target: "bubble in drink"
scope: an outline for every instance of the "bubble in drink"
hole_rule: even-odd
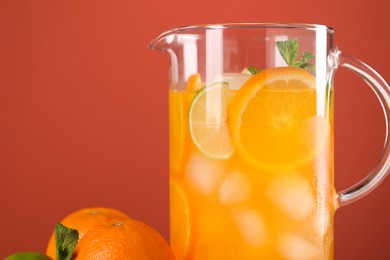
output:
[[[253,248],[258,248],[262,246],[266,240],[266,226],[263,219],[257,211],[253,209],[241,209],[234,213],[233,217],[243,241],[249,246]]]
[[[278,207],[286,213],[292,218],[296,220],[304,219],[309,216],[312,212],[315,204],[312,189],[309,183],[306,179],[299,175],[294,173],[286,173],[286,174],[277,176],[272,180],[268,190],[268,194],[270,198],[276,205]]]
[[[248,200],[250,193],[250,181],[246,175],[237,171],[235,171],[228,174],[223,181],[220,188],[219,193],[219,197],[222,204],[227,205],[237,204],[242,203]]]
[[[190,186],[195,190],[205,195],[209,194],[215,190],[219,187],[221,181],[226,171],[226,166],[221,162],[214,160],[208,158],[202,155],[196,153],[191,156],[187,165],[186,174],[185,172],[186,179]]]

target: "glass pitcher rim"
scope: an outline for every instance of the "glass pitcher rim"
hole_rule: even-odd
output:
[[[160,40],[170,35],[185,33],[200,31],[212,30],[216,30],[239,29],[292,29],[318,31],[325,31],[333,35],[334,31],[332,27],[321,24],[301,23],[255,23],[220,23],[200,24],[183,26],[171,29],[166,31],[162,33],[149,43],[149,48],[158,49],[157,44]]]
[[[235,29],[244,28],[269,28],[292,29],[297,29],[316,30],[320,29],[325,30],[332,32],[335,30],[333,28],[322,24],[300,23],[260,23],[255,22],[251,23],[221,23],[199,24],[183,26],[166,31],[165,33],[181,31],[196,30],[220,29],[232,29],[237,28]]]

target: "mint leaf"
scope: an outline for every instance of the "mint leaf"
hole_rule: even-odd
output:
[[[255,67],[251,66],[246,69],[253,75],[255,75],[261,72],[263,70],[256,69]]]
[[[314,54],[313,54],[309,52],[303,52],[301,60],[300,60],[302,64],[305,63],[306,63],[313,58],[314,58]]]
[[[297,59],[299,50],[298,40],[296,39],[292,39],[284,41],[277,41],[276,44],[280,54],[288,66],[298,67],[303,69],[310,70],[315,74],[315,65],[308,62],[316,56],[309,52],[303,52],[301,59]],[[246,68],[253,76],[263,71],[258,69],[253,66],[250,66]]]
[[[79,234],[77,230],[68,228],[64,226],[60,223],[57,223],[55,230],[56,252],[56,259],[59,260],[71,260],[74,250],[78,242],[79,236]]]
[[[298,53],[299,49],[299,45],[297,39],[290,39],[292,40],[281,41],[277,41],[276,43],[278,50],[288,66],[292,66],[297,67],[304,69],[313,71],[315,74],[315,67],[312,63],[307,62],[314,58],[314,54],[313,54],[309,52],[303,52],[302,56],[300,60],[297,60]]]
[[[315,65],[309,63],[305,63],[303,64],[302,64],[298,67],[300,68],[310,70],[314,72],[315,74]]]
[[[276,44],[279,51],[281,55],[285,61],[287,65],[292,66],[294,65],[294,62],[297,57],[299,48],[297,39],[290,39],[292,40],[281,41],[277,41]]]

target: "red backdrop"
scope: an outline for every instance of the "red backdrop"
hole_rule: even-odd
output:
[[[336,29],[336,41],[339,48],[358,57],[375,68],[390,81],[389,51],[390,30],[388,26],[388,5],[385,0],[323,1],[273,1],[253,0],[228,2],[220,0],[182,1],[178,0],[120,1],[102,1],[0,0],[0,258],[15,251],[28,250],[44,250],[55,223],[69,213],[82,207],[102,205],[116,208],[153,226],[168,239],[168,124],[167,111],[168,57],[147,48],[147,43],[161,32],[174,27],[190,24],[224,22],[300,22],[328,24]],[[336,76],[336,188],[341,191],[364,176],[380,156],[385,134],[382,111],[374,96],[361,80],[351,72],[340,69]],[[390,207],[388,201],[390,194],[390,177],[375,192],[358,202],[338,210],[336,214],[335,259],[390,259]]]

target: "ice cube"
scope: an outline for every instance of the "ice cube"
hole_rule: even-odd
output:
[[[309,216],[312,212],[315,204],[312,187],[308,181],[303,177],[297,174],[293,173],[285,173],[274,178],[271,182],[268,191],[268,195],[273,202],[282,210],[292,218],[296,220],[304,219]]]
[[[185,174],[186,180],[193,189],[205,195],[209,194],[218,188],[223,177],[226,171],[226,166],[223,162],[210,159],[200,154],[196,153],[190,157]]]
[[[222,73],[214,76],[212,81],[215,82],[227,82],[229,85],[229,89],[232,90],[237,90],[248,80],[253,76],[249,74],[239,73]]]
[[[309,241],[302,237],[298,235],[291,234],[283,235],[280,241],[280,248],[279,248],[281,253],[286,259],[291,260],[309,260],[318,259],[317,251],[316,246]]]
[[[244,242],[249,246],[253,248],[258,248],[263,245],[266,239],[266,233],[265,224],[263,219],[257,211],[253,209],[245,208],[247,209],[240,209],[236,211],[233,217],[236,225],[241,236]]]
[[[246,175],[238,171],[234,171],[229,173],[225,178],[222,183],[219,192],[219,197],[222,204],[226,205],[237,204],[242,203],[248,200],[250,193],[250,181]]]

